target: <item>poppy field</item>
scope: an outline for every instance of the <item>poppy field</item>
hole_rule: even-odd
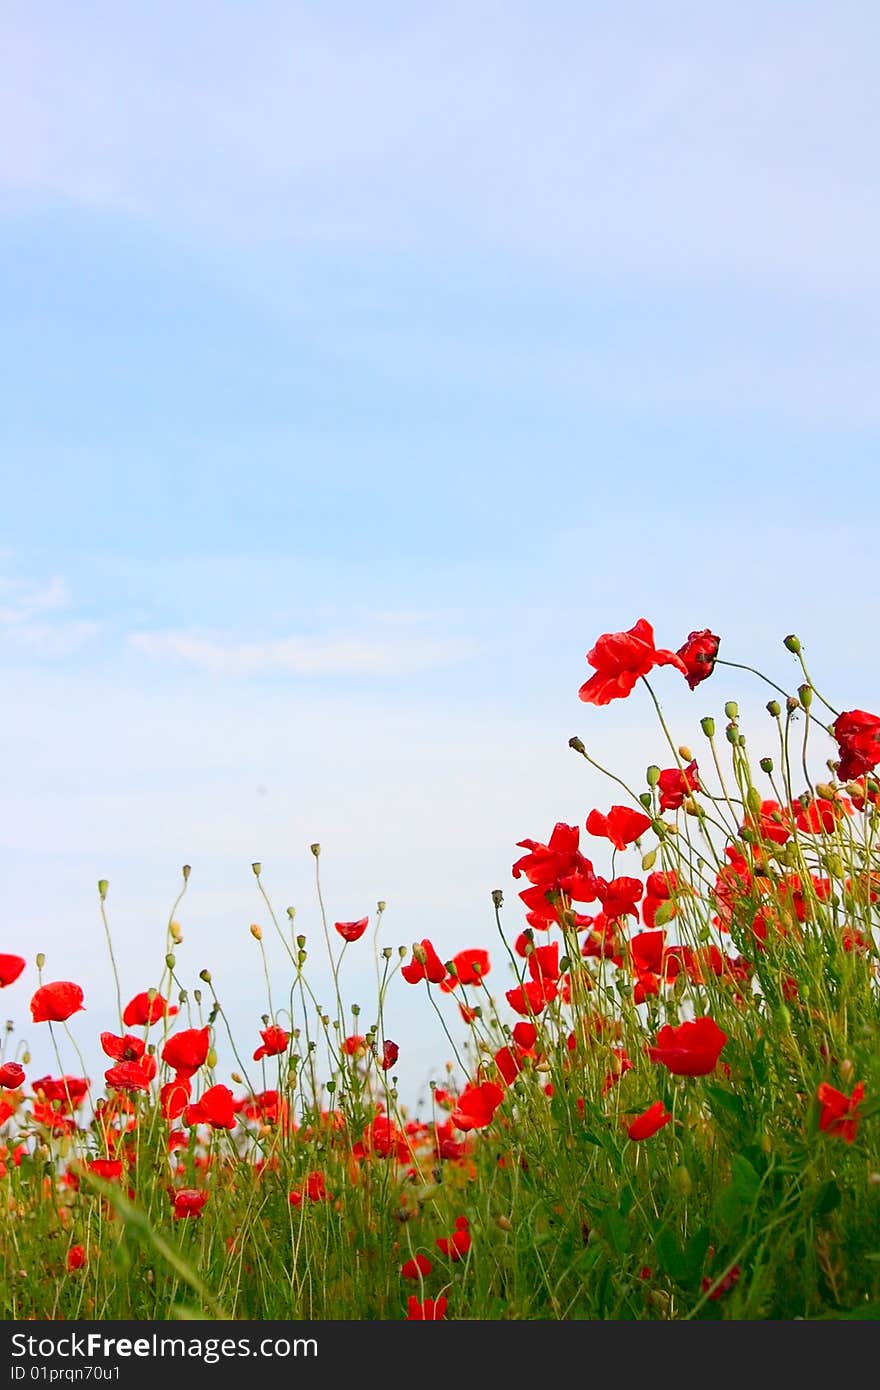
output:
[[[381,914],[335,923],[325,914],[314,844],[319,926],[306,939],[290,914],[276,913],[252,867],[269,916],[250,930],[265,967],[264,932],[277,934],[288,962],[283,978],[266,978],[266,1010],[249,1037],[232,1037],[208,969],[193,981],[179,974],[177,912],[189,869],[157,950],[157,977],[124,991],[109,930],[119,1030],[100,1034],[107,1067],[99,1083],[86,1076],[77,1037],[87,993],[80,981],[52,979],[42,958],[0,952],[0,989],[31,978],[28,1027],[48,1029],[58,1069],[38,1078],[10,1020],[0,1054],[0,1300],[3,1319],[534,1320],[852,1319],[880,1317],[880,1055],[878,1051],[880,717],[813,687],[799,639],[785,637],[793,689],[751,671],[768,693],[764,726],[743,730],[737,703],[697,719],[685,745],[669,731],[659,696],[669,680],[709,695],[723,660],[719,635],[697,629],[675,648],[659,647],[644,617],[626,631],[601,634],[589,651],[581,701],[597,707],[632,697],[656,720],[656,759],[637,788],[608,770],[609,798],[576,823],[533,827],[511,850],[511,884],[492,893],[496,935],[448,957],[439,938],[379,947]],[[449,1043],[445,1084],[432,1084],[430,1114],[412,1116],[399,1100],[394,1070],[405,1041],[393,1035],[393,1000],[399,990],[419,990]],[[373,952],[377,993],[369,1010],[349,1005],[343,991],[346,954]],[[320,1008],[309,981],[309,958],[327,952],[334,985],[333,1008]],[[571,753],[601,767],[576,736]],[[97,889],[103,923],[107,884]]]

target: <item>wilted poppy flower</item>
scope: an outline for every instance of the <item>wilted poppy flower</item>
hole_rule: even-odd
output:
[[[617,805],[611,807],[607,815],[595,809],[590,812],[586,821],[586,828],[589,833],[597,837],[607,838],[616,849],[622,850],[628,845],[639,839],[651,826],[651,818],[631,808]]]
[[[469,1083],[462,1092],[450,1116],[451,1123],[459,1130],[467,1131],[488,1126],[504,1096],[502,1087],[493,1082]]]
[[[342,922],[338,922],[334,923],[335,929],[346,942],[353,942],[359,939],[367,929],[369,921],[369,917],[365,917],[356,921]]]
[[[442,1295],[435,1300],[430,1297],[420,1301],[415,1295],[410,1295],[408,1299],[406,1320],[440,1320],[445,1318],[448,1302],[446,1296]]]
[[[199,1029],[187,1029],[173,1035],[167,1039],[162,1050],[162,1060],[179,1074],[191,1076],[205,1063],[210,1046],[210,1029],[206,1026]]]
[[[401,1275],[405,1278],[414,1280],[425,1277],[431,1272],[432,1266],[431,1261],[423,1254],[419,1253],[404,1263],[401,1268]]]
[[[168,1009],[167,1001],[156,991],[145,991],[134,996],[125,1007],[122,1020],[125,1027],[148,1026],[158,1022],[164,1015],[167,1008],[169,1014],[176,1013],[176,1008]]]
[[[429,939],[424,939],[419,943],[415,943],[412,948],[413,952],[412,960],[401,968],[401,974],[408,983],[414,984],[424,980],[437,984],[441,983],[447,976],[446,965],[441,961]]]
[[[672,1120],[672,1115],[666,1112],[663,1102],[659,1100],[651,1105],[647,1110],[628,1123],[624,1121],[628,1137],[635,1142],[644,1140],[654,1135],[661,1128]]]
[[[720,644],[720,638],[708,629],[703,629],[690,632],[687,640],[676,652],[685,664],[685,677],[691,690],[712,674]]]
[[[0,988],[11,985],[23,972],[26,963],[22,956],[0,953]]]
[[[58,981],[41,986],[33,995],[30,1004],[33,1021],[63,1022],[79,1011],[83,1010],[83,989],[78,985],[68,981]]]
[[[19,1063],[10,1062],[0,1065],[0,1087],[7,1089],[16,1089],[22,1085],[25,1079],[25,1070]]]
[[[386,1039],[383,1044],[382,1055],[380,1065],[382,1069],[387,1071],[397,1062],[399,1055],[399,1045],[390,1039]]]
[[[85,1248],[80,1244],[75,1244],[69,1248],[66,1259],[66,1264],[68,1272],[73,1272],[78,1270],[84,1266],[86,1262],[86,1255]]]
[[[172,1192],[173,1213],[174,1219],[193,1218],[200,1217],[209,1195],[207,1191],[194,1189],[183,1188]]]
[[[585,658],[597,673],[579,688],[579,697],[582,701],[604,706],[614,699],[627,697],[639,678],[646,676],[657,665],[673,665],[685,675],[689,673],[681,656],[669,650],[656,648],[652,626],[643,617],[630,629],[624,632],[602,634]]]
[[[253,1055],[253,1060],[256,1061],[268,1056],[279,1055],[285,1051],[289,1042],[289,1033],[279,1026],[271,1025],[264,1030],[260,1030],[260,1035],[263,1040],[262,1044],[258,1046]]]
[[[872,770],[880,760],[880,717],[862,710],[851,710],[839,714],[830,729],[839,746],[840,760],[837,766],[837,774],[841,781],[848,781],[861,776]]]
[[[849,1097],[824,1081],[818,1088],[817,1097],[822,1107],[819,1122],[820,1130],[830,1134],[838,1135],[848,1144],[852,1143],[856,1136],[860,1120],[859,1108],[865,1092],[865,1083],[858,1082]]]
[[[667,1024],[659,1030],[655,1046],[646,1048],[651,1061],[665,1066],[672,1074],[693,1076],[707,1074],[714,1070],[721,1051],[727,1040],[727,1036],[709,1015],[674,1026]]]

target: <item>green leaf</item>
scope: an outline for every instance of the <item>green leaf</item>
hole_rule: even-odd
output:
[[[823,1216],[835,1210],[842,1203],[842,1194],[836,1181],[832,1179],[822,1184],[818,1191],[814,1208],[814,1215]]]
[[[745,1207],[751,1207],[756,1200],[760,1186],[760,1177],[750,1162],[741,1154],[735,1154],[732,1160],[732,1185],[738,1199]]]
[[[712,1107],[713,1111],[720,1111],[735,1118],[739,1123],[744,1123],[746,1118],[745,1107],[740,1097],[718,1085],[706,1083],[704,1089]]]
[[[708,1227],[703,1227],[687,1240],[684,1250],[684,1262],[687,1267],[687,1276],[688,1282],[696,1282],[702,1272],[710,1242],[710,1233]]]
[[[624,1216],[614,1209],[609,1209],[603,1216],[600,1222],[600,1230],[617,1255],[623,1256],[628,1252],[630,1240],[630,1230],[629,1225]]]
[[[656,1236],[654,1245],[657,1261],[662,1271],[681,1283],[688,1283],[688,1263],[676,1237],[669,1228],[665,1226]]]

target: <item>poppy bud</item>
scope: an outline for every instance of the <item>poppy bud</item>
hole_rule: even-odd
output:
[[[828,783],[817,783],[815,789],[817,795],[830,801],[834,801],[837,796],[837,789],[832,785]]]
[[[646,781],[649,787],[656,787],[659,781],[661,774],[661,769],[655,765],[650,765],[646,771]]]
[[[746,802],[749,810],[758,816],[761,812],[762,800],[761,794],[754,786],[750,786],[747,791]]]
[[[781,708],[778,701],[776,699],[768,701],[766,707],[771,716],[775,718],[779,716],[781,712]]]
[[[318,858],[320,854],[320,848],[321,848],[319,843],[312,843],[310,847],[311,852],[315,858]]]
[[[644,792],[639,795],[638,799],[645,809],[651,810],[653,800],[650,792]]]
[[[847,1085],[851,1083],[855,1069],[852,1060],[847,1058],[840,1063],[839,1070],[842,1081]]]
[[[585,746],[580,738],[576,736],[569,739],[569,747],[582,754],[585,754]]]
[[[678,749],[678,755],[688,764],[693,758],[692,750],[687,745],[680,745]]]
[[[700,721],[702,731],[706,737],[710,738],[714,737],[715,731],[715,720],[710,716],[705,716]]]
[[[288,917],[292,922],[296,913],[296,908],[292,906],[288,906],[286,910]]]
[[[44,953],[40,952],[36,954],[36,966],[39,971],[44,967],[45,963],[45,957]]]
[[[802,706],[807,709],[811,706],[813,693],[812,687],[807,683],[803,683],[798,688],[798,692]]]
[[[199,978],[203,980],[204,982],[209,983],[211,982],[211,974],[208,969],[204,969],[199,972]]]
[[[736,720],[739,713],[738,703],[734,701],[728,701],[725,705],[725,716],[730,720]]]
[[[170,971],[174,970],[176,961],[173,953],[170,952],[165,955],[165,965]]]
[[[102,901],[106,898],[107,890],[108,892],[109,882],[105,879],[98,880],[98,887],[99,895]]]
[[[682,1165],[674,1169],[671,1176],[673,1184],[677,1190],[683,1196],[687,1197],[691,1193],[693,1186],[692,1180],[688,1169]]]
[[[377,913],[384,913],[387,907],[387,903],[383,900],[379,900],[377,903]]]
[[[656,861],[657,855],[656,849],[652,849],[645,854],[642,858],[641,865],[642,872],[649,872],[653,867]]]
[[[175,944],[181,944],[182,940],[182,931],[179,923],[173,920],[169,925],[169,932]]]
[[[230,1075],[232,1081],[237,1084],[243,1084],[243,1079],[241,1075],[234,1071],[230,1073]]]
[[[210,1068],[216,1068],[218,1059],[216,1051],[212,1048],[210,1048],[207,1053],[206,1058],[206,1065]]]
[[[730,722],[726,727],[725,731],[725,735],[729,743],[734,746],[737,746],[739,742],[739,732],[734,722]]]
[[[825,855],[824,864],[830,876],[842,879],[845,875],[845,867],[841,857],[837,854],[832,852]]]
[[[674,903],[669,899],[661,901],[654,915],[653,921],[656,927],[662,926],[669,922],[676,914],[676,909]]]
[[[258,924],[254,923],[249,926],[251,936],[258,941],[262,941],[262,929]]]
[[[773,769],[773,760],[769,757],[763,757],[760,761],[759,765],[762,771],[768,774],[772,773]]]
[[[801,650],[801,645],[800,641],[796,635],[790,634],[784,638],[784,645],[788,651],[794,654],[798,654]]]
[[[182,867],[182,875],[185,882],[189,879],[191,872],[191,866],[188,864],[184,864]]]
[[[260,876],[262,866],[260,862],[253,862],[252,865],[252,870],[255,876],[258,877]]]

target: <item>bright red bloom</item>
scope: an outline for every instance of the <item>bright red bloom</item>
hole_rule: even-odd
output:
[[[677,1026],[665,1025],[658,1031],[656,1045],[646,1049],[651,1061],[665,1066],[672,1074],[693,1076],[707,1074],[714,1070],[721,1051],[727,1040],[727,1036],[709,1015],[691,1021],[687,1021]]]
[[[522,1062],[509,1047],[501,1047],[494,1055],[494,1059],[504,1082],[508,1085],[512,1085],[522,1068]]]
[[[209,1125],[214,1129],[233,1129],[237,1123],[232,1092],[225,1084],[215,1084],[204,1091],[197,1103],[187,1105],[183,1113],[184,1123],[189,1126],[201,1123]]]
[[[532,910],[539,910],[542,904],[546,905],[546,893],[563,894],[580,903],[594,901],[596,897],[596,880],[592,864],[579,850],[579,827],[557,822],[547,844],[526,838],[517,845],[530,851],[512,865],[512,875],[517,878],[524,874],[530,883],[543,892],[520,893],[521,897]]]
[[[860,777],[873,769],[880,760],[880,717],[861,710],[851,710],[838,715],[831,729],[839,747],[840,759],[837,765],[837,774],[842,782]]]
[[[448,976],[441,984],[442,990],[449,992],[459,985],[478,985],[490,969],[489,951],[479,948],[470,948],[457,953],[449,963],[450,968]]]
[[[189,1102],[191,1093],[191,1084],[189,1078],[185,1076],[178,1076],[175,1080],[162,1086],[159,1092],[159,1102],[164,1118],[169,1121],[179,1118],[183,1113]]]
[[[284,1052],[288,1045],[290,1034],[278,1025],[271,1025],[260,1031],[260,1035],[263,1040],[262,1044],[256,1049],[253,1055],[253,1061],[260,1060],[264,1057],[278,1055]]]
[[[79,985],[65,980],[44,985],[37,989],[31,1000],[30,1005],[33,1021],[63,1022],[79,1011],[83,1010],[83,990]]]
[[[450,1116],[451,1123],[459,1130],[466,1131],[484,1127],[491,1123],[495,1113],[504,1096],[503,1088],[495,1083],[494,1082],[469,1083],[462,1092]]]
[[[168,1006],[166,1001],[157,991],[146,991],[134,996],[125,1007],[122,1020],[125,1027],[147,1026],[158,1022],[164,1015]],[[168,1010],[169,1014],[176,1013],[176,1007]]]
[[[0,989],[10,985],[22,974],[26,963],[24,959],[17,955],[0,953]]]
[[[68,1272],[73,1272],[78,1270],[84,1266],[86,1262],[86,1255],[85,1248],[80,1244],[76,1244],[69,1248],[66,1259],[66,1264]]]
[[[794,814],[797,828],[812,834],[832,833],[844,815],[852,813],[852,804],[845,798],[837,798],[833,800],[818,796],[807,801],[806,806],[799,800],[794,802],[791,809]]]
[[[380,1064],[381,1068],[386,1071],[390,1069],[397,1062],[399,1055],[399,1046],[393,1040],[387,1039],[383,1042],[382,1057]]]
[[[624,915],[639,916],[636,904],[643,898],[644,886],[640,880],[630,877],[619,877],[607,882],[603,879],[598,879],[598,894],[606,917],[612,920]]]
[[[865,1083],[858,1082],[849,1097],[824,1081],[818,1088],[817,1097],[822,1107],[819,1122],[820,1131],[838,1135],[848,1144],[852,1143],[856,1136],[860,1120],[859,1108],[865,1092]]]
[[[367,1049],[366,1036],[354,1034],[346,1037],[341,1044],[341,1051],[348,1056],[359,1057],[364,1055]]]
[[[363,935],[367,928],[369,923],[369,917],[365,917],[356,921],[342,922],[338,922],[334,923],[335,929],[346,942],[352,942],[356,941]]]
[[[639,678],[647,676],[656,665],[673,665],[687,677],[688,669],[680,654],[655,647],[653,627],[643,617],[630,629],[624,632],[602,634],[585,658],[597,673],[580,687],[579,697],[582,701],[604,706],[614,699],[627,697]]]
[[[517,1013],[525,1017],[538,1016],[543,1010],[558,994],[558,988],[554,981],[542,978],[529,980],[517,987],[506,992],[505,996],[512,1009]]]
[[[101,1032],[100,1039],[102,1048],[106,1055],[118,1062],[136,1062],[144,1056],[146,1047],[145,1041],[141,1038],[131,1034],[119,1036],[109,1032]]]
[[[624,1122],[626,1126],[628,1137],[634,1141],[642,1141],[654,1135],[661,1128],[672,1120],[672,1115],[666,1111],[663,1102],[659,1100],[651,1105],[647,1110],[628,1123]]]
[[[406,1261],[401,1268],[402,1277],[414,1280],[425,1277],[430,1273],[433,1267],[431,1261],[423,1254],[419,1253],[414,1257]]]
[[[199,1029],[187,1029],[173,1035],[167,1039],[162,1050],[162,1060],[180,1075],[191,1076],[205,1063],[210,1046],[210,1029],[206,1026]]]
[[[533,1053],[534,1046],[537,1039],[537,1029],[532,1022],[521,1021],[514,1025],[512,1032],[513,1039],[518,1048],[524,1053]]]
[[[586,828],[589,833],[597,837],[607,838],[616,849],[622,850],[629,844],[639,839],[651,826],[651,818],[630,808],[615,804],[606,815],[595,809],[590,812],[586,821]]]
[[[172,1192],[173,1213],[174,1219],[195,1218],[200,1217],[209,1195],[207,1191],[183,1188]]]
[[[87,1169],[101,1179],[108,1182],[115,1181],[121,1177],[123,1170],[123,1161],[116,1159],[93,1159],[86,1163]]]
[[[680,808],[685,798],[693,792],[702,790],[700,783],[696,760],[692,760],[685,769],[674,768],[662,769],[657,784],[659,792],[659,806],[662,811],[673,811]]]
[[[413,943],[413,959],[401,969],[401,974],[408,983],[414,984],[424,980],[437,984],[445,980],[447,973],[445,964],[441,961],[429,939],[424,939],[419,943]]]
[[[142,1057],[135,1061],[123,1061],[107,1069],[104,1079],[109,1087],[121,1090],[134,1090],[148,1092],[151,1082],[157,1073],[157,1063],[155,1057],[151,1055]]]
[[[290,1204],[297,1207],[301,1206],[304,1197],[313,1202],[329,1200],[330,1195],[327,1190],[323,1173],[319,1170],[314,1170],[308,1174],[306,1179],[300,1188],[289,1193],[288,1200]]]
[[[527,966],[532,979],[538,982],[548,981],[553,982],[558,981],[560,977],[559,954],[559,942],[553,942],[544,946],[536,947],[527,954]]]
[[[686,680],[691,690],[712,674],[720,644],[720,638],[708,629],[703,629],[690,632],[687,641],[678,649],[677,653],[684,663]]]
[[[22,1085],[25,1079],[25,1070],[19,1063],[10,1062],[0,1065],[0,1088],[11,1089],[17,1089]]]
[[[438,1238],[435,1243],[442,1253],[456,1263],[460,1261],[469,1251],[471,1246],[471,1236],[466,1226],[455,1229],[451,1236]]]
[[[775,844],[782,845],[789,839],[792,833],[792,813],[774,800],[762,800],[757,817],[749,813],[743,825],[752,829],[763,839],[768,840]]]
[[[88,1078],[65,1075],[57,1078],[47,1076],[31,1081],[34,1094],[49,1102],[59,1102],[65,1106],[76,1107],[84,1099],[89,1089],[89,1082]]]
[[[442,1295],[435,1300],[431,1298],[426,1298],[421,1301],[414,1295],[410,1295],[408,1299],[408,1308],[406,1320],[440,1320],[445,1318],[448,1302],[446,1296]]]

